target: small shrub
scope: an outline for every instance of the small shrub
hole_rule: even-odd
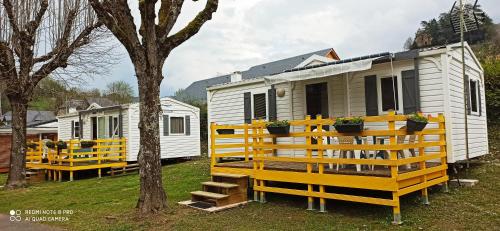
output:
[[[59,150],[60,149],[67,149],[67,143],[63,141],[58,141],[56,144]]]
[[[364,122],[364,119],[362,117],[358,117],[346,118],[341,117],[337,118],[334,125],[353,125],[360,124]]]
[[[56,145],[53,141],[49,141],[44,144],[49,148],[54,149]]]
[[[411,120],[416,122],[427,123],[428,121],[428,119],[424,116],[420,115],[417,113],[412,113],[414,114],[407,115],[407,120]]]
[[[83,140],[81,141],[80,142],[80,147],[83,148],[90,148],[96,145],[97,143],[96,141],[92,140]]]
[[[276,121],[272,121],[267,123],[266,126],[267,127],[285,127],[290,125],[290,123],[286,120],[278,120]]]

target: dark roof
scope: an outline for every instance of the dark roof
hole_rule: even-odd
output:
[[[27,117],[26,121],[28,127],[37,125],[42,124],[56,120],[56,117],[54,112],[50,111],[42,111],[28,110],[27,113]],[[12,112],[10,111],[3,115],[3,119],[7,122],[7,125],[2,126],[2,128],[10,128],[10,126],[12,119]]]
[[[107,107],[112,106],[119,105],[119,104],[107,98],[88,98],[86,99],[89,105],[89,106],[94,103],[95,103],[102,107]]]
[[[62,109],[66,110],[68,108],[76,108],[76,110],[84,110],[88,108],[92,103],[95,103],[102,107],[107,107],[111,106],[120,105],[119,104],[107,98],[87,98],[82,100],[80,99],[75,99],[69,100],[62,104],[59,108],[60,110]]]
[[[329,52],[333,50],[332,48],[328,48],[317,51],[288,58],[280,60],[254,66],[245,71],[241,71],[242,79],[251,79],[273,74],[280,73],[286,70],[292,69],[301,63],[305,60],[314,55],[326,56]],[[200,99],[205,100],[207,95],[206,88],[215,85],[220,84],[227,83],[231,81],[231,74],[224,75],[197,81],[193,83],[184,90],[190,96],[196,99]]]

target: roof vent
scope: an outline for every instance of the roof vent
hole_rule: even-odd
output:
[[[240,71],[235,71],[237,72],[233,72],[231,75],[231,82],[237,82],[242,80],[242,75]]]

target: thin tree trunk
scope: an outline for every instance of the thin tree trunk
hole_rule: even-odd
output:
[[[25,172],[26,148],[26,128],[27,106],[27,100],[24,104],[22,100],[13,100],[9,98],[12,110],[12,137],[11,144],[10,167],[8,178],[6,184],[6,188],[12,189],[26,186]]]
[[[138,162],[140,166],[140,195],[137,206],[141,214],[145,214],[159,211],[167,207],[167,198],[162,181],[162,173],[161,164],[159,119],[161,110],[160,101],[160,85],[157,80],[161,78],[161,68],[159,72],[150,71],[157,69],[152,67],[144,68],[139,67],[135,70],[141,69],[146,71],[136,71],[139,86],[140,108],[140,120],[139,124],[140,136],[140,149],[138,158]]]

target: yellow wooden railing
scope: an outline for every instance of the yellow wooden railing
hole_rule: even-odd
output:
[[[401,219],[399,197],[420,190],[424,203],[428,202],[427,188],[434,185],[447,182],[447,163],[445,119],[443,115],[433,116],[428,116],[428,124],[425,130],[410,134],[404,129],[395,128],[403,125],[407,118],[403,115],[396,115],[392,111],[388,115],[364,117],[365,126],[370,128],[358,133],[339,133],[335,131],[312,131],[312,127],[332,126],[335,122],[335,118],[322,119],[318,114],[317,119],[311,119],[309,115],[303,120],[289,121],[292,128],[288,135],[274,135],[266,132],[266,121],[256,120],[250,124],[236,125],[225,125],[211,124],[211,168],[212,172],[247,174],[253,178],[254,197],[260,196],[260,201],[265,201],[265,192],[281,193],[308,197],[309,210],[312,208],[314,198],[320,198],[320,210],[325,211],[325,199],[333,199],[392,206],[394,211],[394,222],[399,223]],[[390,175],[386,177],[354,174],[344,175],[340,172],[325,172],[325,164],[344,164],[385,166],[390,171]],[[389,155],[389,159],[372,159],[328,158],[325,154],[326,150],[349,150],[386,151]],[[325,192],[327,186],[356,188],[392,192],[392,199],[361,196]],[[390,141],[386,144],[323,144],[323,139],[342,136],[375,137],[385,137]],[[269,161],[286,163],[306,163],[306,172],[268,170],[265,164]],[[238,157],[243,158],[247,161],[253,160],[253,169],[226,167],[217,165],[219,158]],[[272,181],[307,184],[307,190],[290,189],[266,186],[266,181]],[[414,143],[397,143],[398,136],[406,136],[415,134],[417,138]],[[413,149],[418,153],[415,157],[398,158],[398,151]],[[304,150],[304,155],[298,156],[280,154],[284,150]],[[235,129],[235,134],[223,135],[217,134],[216,129]],[[418,168],[407,171],[400,170],[401,166],[418,163]],[[293,138],[293,142],[281,139],[285,137]],[[431,167],[426,166],[429,160],[434,162]],[[313,136],[317,140],[317,144],[312,143]],[[318,186],[319,191],[314,191],[314,186]]]
[[[44,169],[48,170],[49,178],[57,179],[61,180],[62,176],[61,171],[69,171],[70,176],[70,180],[73,180],[73,172],[79,170],[98,169],[98,174],[101,178],[101,168],[118,167],[126,166],[126,138],[121,138],[119,139],[101,139],[95,140],[96,145],[90,148],[82,148],[80,145],[80,140],[72,140],[66,141],[67,148],[58,150],[57,144],[55,148],[49,148],[45,146],[43,141],[30,142],[38,144],[35,149],[28,148],[26,156],[26,164],[27,168],[31,168]]]

